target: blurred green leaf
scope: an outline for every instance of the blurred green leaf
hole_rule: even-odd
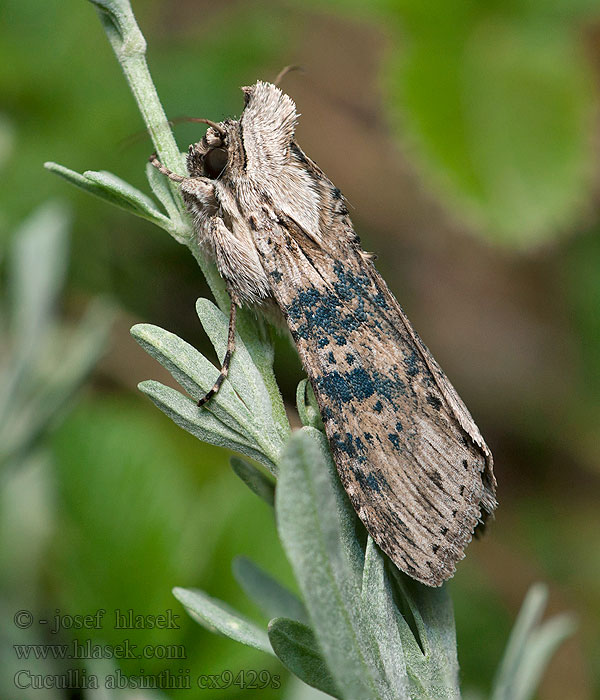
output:
[[[340,697],[330,673],[323,659],[316,640],[310,627],[295,620],[279,617],[270,621],[268,631],[269,639],[274,651],[286,667],[307,684],[320,690],[334,697]]]
[[[52,322],[64,281],[68,257],[68,231],[71,217],[66,207],[58,202],[50,202],[39,207],[15,232],[10,252],[9,289],[11,304],[11,327],[20,360],[31,357],[46,340],[45,336]]]
[[[254,623],[233,610],[225,603],[209,596],[204,592],[197,590],[174,588],[172,593],[185,607],[191,617],[211,631],[220,633],[234,640],[272,654],[273,652],[266,633]]]
[[[559,645],[574,632],[575,625],[571,616],[565,615],[557,616],[540,625],[548,594],[546,586],[538,583],[530,588],[510,636],[504,656],[498,669],[492,693],[492,700],[528,700],[533,697],[545,668]]]
[[[232,564],[234,576],[248,597],[269,617],[284,617],[303,622],[308,622],[307,612],[301,601],[281,584],[246,557],[237,557]]]
[[[8,272],[11,304],[8,312],[11,322],[8,335],[4,336],[0,382],[0,464],[17,466],[52,424],[57,424],[73,395],[88,375],[104,351],[114,313],[107,304],[98,301],[91,304],[77,327],[67,330],[56,320],[56,307],[65,274],[68,252],[68,213],[62,205],[51,203],[42,206],[18,229],[12,245]]]
[[[471,219],[473,227],[498,243],[520,247],[532,246],[556,235],[572,223],[591,196],[594,153],[589,144],[594,102],[590,70],[576,40],[575,27],[532,14],[523,17],[469,8],[465,13],[436,15],[436,23],[430,21],[433,9],[413,14],[404,6],[399,9],[399,18],[407,20],[405,42],[399,40],[390,57],[385,82],[396,129],[427,176],[461,217]]]

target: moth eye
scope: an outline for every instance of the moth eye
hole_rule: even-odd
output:
[[[228,160],[228,154],[226,149],[222,148],[214,148],[209,150],[204,157],[204,171],[206,176],[212,179],[217,179],[226,167]]]

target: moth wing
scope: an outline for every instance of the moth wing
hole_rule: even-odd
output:
[[[327,435],[342,483],[357,513],[373,538],[401,570],[426,584],[437,586],[452,575],[475,529],[496,506],[491,454],[465,406],[410,324],[399,305],[368,258],[346,233],[329,237],[329,250],[318,245],[286,216],[263,216],[255,231],[256,244],[274,296],[285,317],[319,403]]]

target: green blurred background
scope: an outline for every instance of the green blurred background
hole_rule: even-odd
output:
[[[377,266],[470,408],[495,455],[501,508],[484,538],[473,543],[450,586],[454,597],[463,687],[486,692],[522,598],[533,580],[550,583],[550,611],[572,610],[578,618],[578,633],[557,653],[538,695],[545,700],[600,698],[600,438],[600,211],[598,95],[600,84],[600,10],[593,0],[378,0],[372,1],[137,0],[132,5],[148,42],[149,65],[167,114],[222,118],[238,115],[243,104],[239,86],[261,79],[271,80],[285,64],[300,64],[305,71],[288,74],[283,85],[302,113],[297,140],[345,194],[365,248],[379,253]],[[135,644],[185,644],[188,656],[183,666],[197,674],[265,668],[287,680],[286,672],[270,658],[213,635],[188,620],[170,592],[171,586],[200,587],[257,617],[233,579],[229,563],[235,555],[248,555],[292,585],[269,508],[250,494],[231,472],[225,452],[202,444],[173,425],[136,391],[137,382],[149,378],[172,381],[131,339],[128,328],[138,321],[161,325],[209,353],[194,312],[196,297],[209,294],[192,256],[163,231],[70,187],[43,169],[43,161],[54,160],[75,170],[106,169],[148,192],[143,170],[151,147],[149,139],[128,139],[144,127],[92,6],[83,0],[0,0],[0,251],[6,260],[20,223],[47,200],[60,200],[72,216],[67,280],[58,314],[61,327],[73,327],[92,298],[107,297],[117,312],[107,349],[86,386],[2,479],[0,519],[3,657],[2,697],[49,698],[82,697],[67,691],[14,691],[14,642],[26,639],[11,623],[15,610],[71,614],[129,608],[146,615],[170,608],[181,615],[182,630],[147,630],[129,635]],[[281,388],[290,406],[302,371],[289,343],[281,339],[276,362]],[[284,698],[285,688],[257,693],[248,690],[202,691],[201,698]],[[62,641],[91,637],[110,644],[123,641],[123,632],[106,627],[100,632],[66,632]],[[197,125],[183,123],[175,130],[182,150],[202,135]],[[148,660],[146,673],[182,668],[181,661]],[[12,347],[4,305],[0,360]],[[31,640],[56,642],[58,638],[32,633]]]

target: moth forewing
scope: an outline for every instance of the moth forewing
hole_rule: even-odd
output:
[[[190,176],[181,182],[183,198],[194,219],[197,234],[216,264],[237,303],[257,305],[273,298],[285,317],[316,396],[338,472],[355,510],[374,540],[401,570],[425,584],[437,586],[452,575],[477,525],[496,509],[495,483],[490,452],[462,401],[412,327],[401,308],[371,262],[371,255],[362,251],[340,192],[294,142],[295,104],[275,86],[261,81],[244,89],[246,104],[240,121],[227,120],[210,128],[203,140],[189,148],[188,165]]]

